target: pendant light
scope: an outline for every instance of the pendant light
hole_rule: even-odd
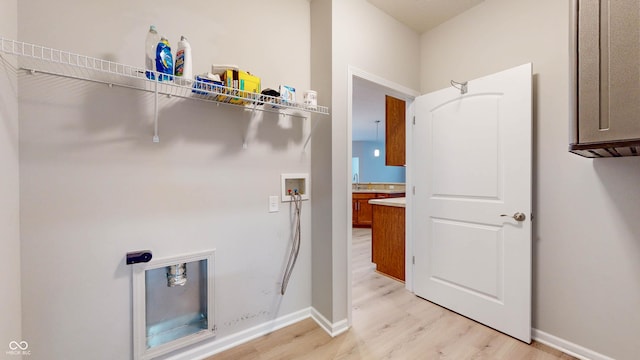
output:
[[[377,120],[375,121],[376,125],[376,147],[374,150],[374,157],[379,157],[380,155],[380,150],[377,146],[378,140],[378,131],[380,120]]]

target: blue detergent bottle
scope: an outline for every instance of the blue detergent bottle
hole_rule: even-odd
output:
[[[165,37],[162,37],[157,47],[156,52],[156,71],[159,73],[169,74],[167,75],[159,75],[159,81],[172,81],[173,79],[174,68],[173,59],[169,42]]]

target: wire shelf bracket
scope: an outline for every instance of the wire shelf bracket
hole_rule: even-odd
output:
[[[35,76],[39,73],[80,80],[133,89],[154,94],[154,117],[153,142],[159,142],[158,124],[159,108],[158,99],[160,95],[208,102],[250,110],[253,114],[257,111],[277,113],[284,116],[307,118],[309,113],[329,115],[328,107],[317,105],[311,105],[285,101],[279,97],[249,92],[229,87],[222,86],[205,81],[177,78],[170,75],[147,71],[137,67],[69,52],[0,37],[0,53],[18,56],[21,60],[18,69],[24,70]]]

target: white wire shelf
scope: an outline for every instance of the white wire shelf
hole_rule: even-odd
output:
[[[316,105],[288,102],[278,97],[249,92],[219,85],[206,81],[199,81],[172,77],[165,81],[148,79],[144,69],[110,61],[4,38],[0,36],[0,52],[21,57],[20,68],[34,73],[41,73],[123,87],[170,96],[241,107],[245,109],[273,112],[295,116],[300,116],[296,112],[316,113],[325,115],[329,115],[328,107]],[[161,79],[160,76],[168,77],[170,75],[155,73],[153,79]]]

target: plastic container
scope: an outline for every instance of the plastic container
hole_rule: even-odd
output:
[[[168,40],[163,36],[157,46],[156,53],[156,70],[158,73],[169,74],[167,75],[158,75],[160,81],[170,81],[173,79],[174,69],[173,57],[171,51],[170,45]]]
[[[146,69],[145,73],[146,77],[150,79],[155,80],[154,72],[156,71],[156,49],[159,42],[161,38],[157,31],[156,25],[151,25],[148,32],[146,36],[145,45],[145,69]]]
[[[180,41],[178,42],[175,63],[175,76],[187,79],[193,79],[192,65],[191,47],[186,38],[182,36]]]
[[[304,105],[306,105],[309,109],[313,110],[317,110],[317,92],[312,90],[308,90],[304,92],[303,101]]]
[[[284,104],[294,104],[296,101],[296,91],[294,87],[285,85],[282,85],[279,87],[280,91],[279,90],[280,94],[282,100]]]

